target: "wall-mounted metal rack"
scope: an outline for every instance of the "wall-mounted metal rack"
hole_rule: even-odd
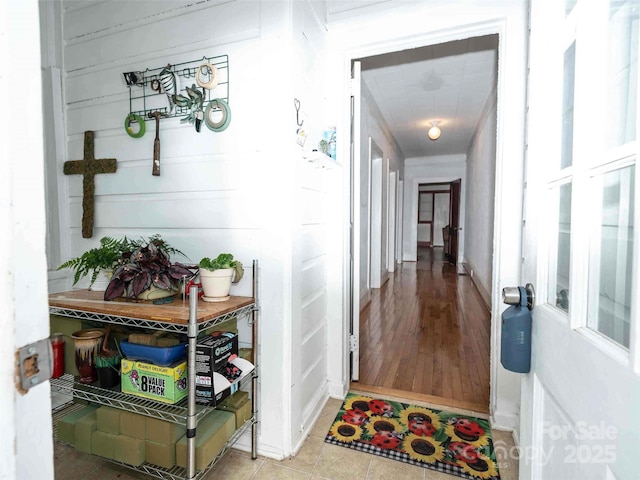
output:
[[[125,80],[129,89],[129,112],[147,119],[152,112],[161,112],[163,118],[178,117],[184,117],[189,115],[191,110],[187,107],[175,106],[172,110],[165,91],[152,88],[152,86],[162,85],[160,74],[166,67],[173,72],[176,78],[176,93],[180,93],[186,96],[186,87],[194,86],[202,92],[204,99],[203,108],[207,106],[212,100],[221,99],[229,104],[229,59],[227,54],[213,57],[203,57],[199,60],[195,60],[176,64],[170,64],[160,67],[137,72],[124,72]],[[210,90],[199,87],[196,80],[196,75],[200,74],[206,78],[211,73],[204,71],[199,73],[198,70],[207,63],[215,67],[218,81],[217,86]]]

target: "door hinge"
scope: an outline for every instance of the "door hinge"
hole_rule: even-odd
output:
[[[47,338],[25,346],[16,351],[16,377],[17,379],[16,386],[19,392],[23,394],[30,388],[46,381],[51,378],[53,366],[52,367],[53,354],[50,340]]]
[[[359,349],[359,339],[358,337],[354,335],[350,335],[349,342],[349,351],[352,352],[357,352]]]

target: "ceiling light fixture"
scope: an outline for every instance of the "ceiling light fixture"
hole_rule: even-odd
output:
[[[441,131],[439,127],[438,128],[439,121],[432,121],[431,123],[431,127],[428,131],[428,136],[430,140],[435,141],[439,139],[441,134]]]

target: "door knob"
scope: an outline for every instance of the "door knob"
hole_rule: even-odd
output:
[[[520,305],[522,300],[521,294],[521,288],[523,288],[526,295],[527,306],[529,310],[533,310],[535,302],[535,290],[532,284],[528,283],[525,287],[507,287],[503,288],[502,295],[503,303],[510,305]]]

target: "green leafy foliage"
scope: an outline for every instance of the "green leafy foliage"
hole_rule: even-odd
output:
[[[199,268],[211,271],[233,268],[235,272],[233,283],[237,283],[242,279],[244,272],[243,264],[239,261],[234,259],[233,255],[228,253],[221,253],[214,259],[206,257],[202,258],[199,263]]]
[[[69,260],[58,267],[58,270],[70,268],[74,270],[74,278],[73,285],[77,284],[81,279],[88,275],[91,275],[89,288],[93,285],[101,269],[112,269],[117,263],[124,252],[133,250],[133,243],[125,237],[119,240],[108,237],[103,237],[100,241],[100,246],[91,249],[85,252],[80,256]]]
[[[74,270],[74,278],[73,285],[76,285],[84,276],[91,275],[90,280],[89,289],[94,284],[100,271],[104,269],[111,270],[126,262],[133,252],[151,243],[170,254],[178,254],[188,258],[182,252],[169,245],[158,233],[147,238],[142,237],[138,240],[132,240],[125,237],[121,239],[117,239],[109,237],[104,237],[100,239],[100,245],[85,252],[80,256],[69,260],[60,265],[57,270],[70,269]]]
[[[154,235],[141,244],[135,243],[136,248],[131,252],[124,253],[119,260],[104,294],[104,300],[109,301],[126,294],[126,298],[136,298],[144,291],[153,286],[160,289],[167,290],[177,289],[181,279],[190,280],[195,274],[196,266],[170,262],[170,252],[177,253],[185,256],[182,252],[170,246],[158,235]]]

